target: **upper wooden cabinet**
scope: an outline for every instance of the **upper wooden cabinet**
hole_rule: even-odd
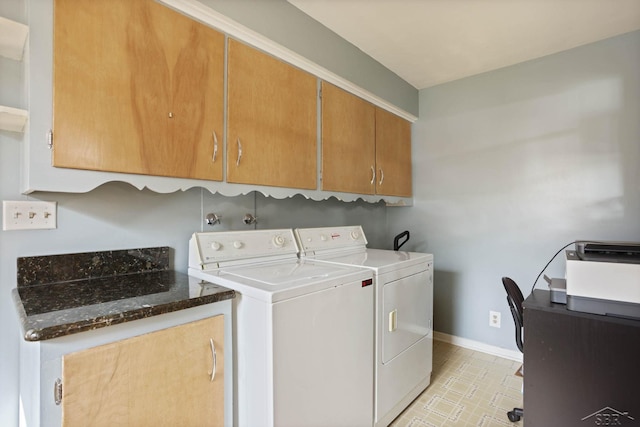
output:
[[[288,64],[230,38],[228,46],[227,182],[307,189],[316,189],[317,175],[317,78]]]
[[[376,194],[403,197],[412,197],[411,131],[411,123],[383,109],[376,107],[375,141],[376,153]]]
[[[376,100],[369,102],[339,88],[343,79],[333,80],[337,86],[324,82],[320,112],[318,94],[321,71],[304,63],[295,68],[296,58],[280,59],[237,40],[243,34],[227,36],[197,21],[153,0],[47,0],[48,9],[33,8],[30,19],[39,30],[30,37],[30,65],[29,86],[36,89],[30,96],[30,118],[27,125],[31,137],[26,142],[26,159],[22,182],[24,193],[35,191],[86,192],[108,181],[122,180],[140,188],[166,193],[197,186],[228,195],[245,194],[257,188],[276,199],[301,194],[318,201],[335,196],[347,201],[359,198],[373,202],[383,199],[390,203],[406,203],[397,199],[411,197],[411,142],[409,122],[375,106]],[[53,150],[48,149],[44,135],[53,127]],[[322,134],[322,147],[318,146],[320,130]]]
[[[224,39],[222,34],[151,0],[55,0],[54,19],[54,65],[53,128],[54,132],[53,165],[61,167],[212,180],[222,180]]]
[[[375,194],[375,110],[373,105],[329,83],[322,82],[322,189],[326,191],[337,191],[364,194]]]
[[[374,194],[405,197],[411,197],[412,192],[411,177],[411,131],[409,122],[375,106],[331,84],[322,82],[322,190],[364,194]]]

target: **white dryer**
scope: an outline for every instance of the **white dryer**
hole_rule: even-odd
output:
[[[234,405],[236,425],[251,427],[276,426],[373,426],[373,301],[374,295],[372,271],[362,268],[334,265],[298,258],[298,250],[292,229],[195,233],[189,242],[189,275],[236,290],[237,295],[234,301]]]
[[[433,310],[433,254],[373,249],[366,249],[367,241],[361,226],[309,228],[295,230],[302,257],[336,265],[364,267],[374,272],[375,299],[375,386],[374,426],[387,426],[430,384],[432,364],[433,332],[432,328]]]

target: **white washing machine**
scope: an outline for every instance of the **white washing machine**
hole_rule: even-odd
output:
[[[375,383],[374,426],[387,426],[430,384],[432,364],[433,332],[432,328],[433,310],[433,254],[373,249],[366,249],[367,241],[361,226],[295,229],[302,259],[312,259],[336,265],[364,267],[374,271],[375,298]]]
[[[189,275],[236,290],[238,294],[234,301],[234,387],[234,417],[237,425],[251,427],[276,426],[373,426],[373,306],[374,292],[372,271],[367,269],[327,264],[308,259],[300,259],[293,231],[288,229],[195,233],[189,242]]]

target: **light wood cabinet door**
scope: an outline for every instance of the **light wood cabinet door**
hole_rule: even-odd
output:
[[[374,194],[375,188],[375,106],[329,83],[322,82],[322,189],[326,191],[335,191],[364,194]]]
[[[376,181],[376,194],[403,197],[412,197],[411,140],[411,123],[391,113],[376,107],[376,134],[375,138],[376,152],[376,166],[377,170]]]
[[[223,425],[224,419],[224,347],[224,316],[220,315],[206,319],[66,355],[62,362],[62,426],[179,426]],[[215,377],[212,381],[214,361],[212,346],[215,347]]]
[[[222,180],[224,38],[222,34],[152,0],[55,0],[54,19],[54,63],[53,128],[54,132],[53,165],[58,167],[213,180]]]
[[[317,78],[312,75],[237,41],[230,39],[228,43],[228,89],[227,182],[307,189],[316,189],[317,173]]]

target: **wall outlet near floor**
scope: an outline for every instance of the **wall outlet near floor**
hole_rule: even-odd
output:
[[[500,328],[501,326],[501,313],[496,311],[490,311],[489,314],[489,325],[496,328]]]
[[[3,230],[22,230],[45,229],[53,229],[57,228],[57,202],[39,201],[3,201]]]

